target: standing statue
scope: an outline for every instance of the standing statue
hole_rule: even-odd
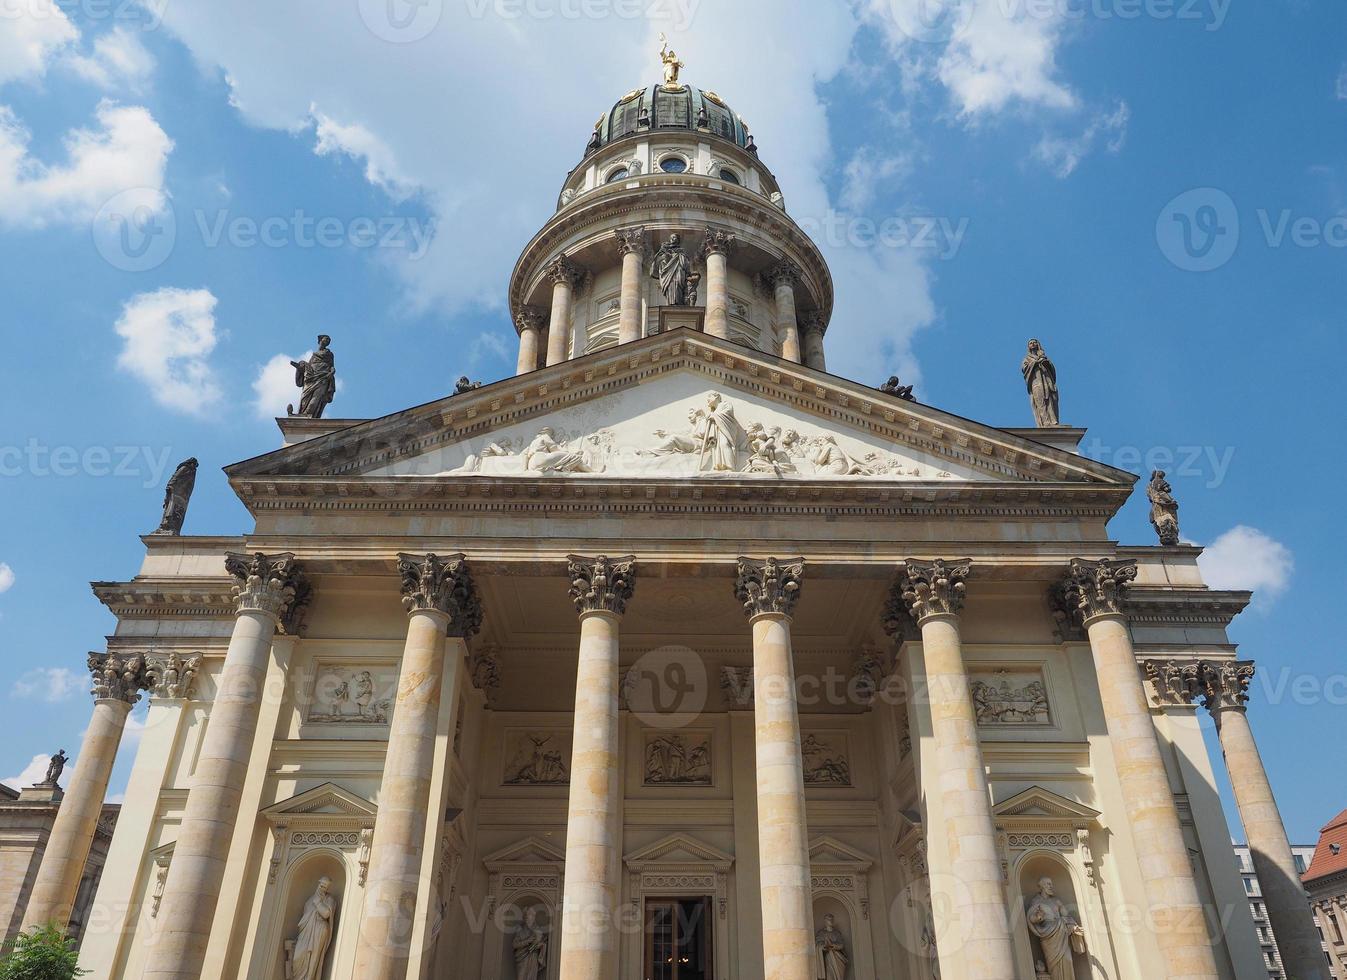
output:
[[[318,980],[322,975],[327,952],[332,938],[336,903],[330,893],[331,883],[329,878],[321,877],[313,896],[306,902],[299,924],[298,938],[286,942],[286,955],[285,974],[286,980]]]
[[[1147,492],[1151,505],[1150,520],[1158,535],[1161,544],[1167,546],[1177,546],[1180,542],[1180,528],[1178,518],[1179,505],[1172,493],[1172,488],[1167,480],[1165,471],[1159,470],[1153,472]]]
[[[707,396],[707,407],[703,416],[699,452],[700,459],[699,468],[701,472],[739,472],[742,465],[741,458],[746,449],[744,431],[736,419],[733,406],[723,400],[719,394],[712,392]]]
[[[292,366],[296,369],[296,385],[303,390],[298,412],[291,406],[287,406],[287,412],[290,417],[321,419],[326,408],[335,399],[336,381],[334,356],[329,347],[332,338],[326,334],[318,336],[318,348],[307,361],[291,361]]]
[[[662,48],[660,55],[663,67],[664,77],[664,84],[666,88],[680,88],[680,72],[686,66],[669,46],[667,36],[661,33],[660,37]]]
[[[661,246],[654,258],[651,278],[658,280],[667,306],[688,306],[689,280],[692,274],[691,262],[681,245],[681,235],[673,234],[665,244]]]
[[[816,980],[846,980],[849,963],[843,935],[836,927],[834,914],[825,914],[824,919],[824,928],[817,932],[815,941],[817,954],[816,967]]]
[[[166,486],[161,523],[154,533],[166,535],[177,535],[181,534],[191,497],[194,489],[199,460],[190,457],[178,466]]]
[[[1028,924],[1031,932],[1040,942],[1047,974],[1053,980],[1075,980],[1074,953],[1085,953],[1086,947],[1083,929],[1073,918],[1062,901],[1056,897],[1054,883],[1050,877],[1043,877],[1038,883],[1039,891],[1028,907]]]
[[[63,748],[51,757],[45,778],[39,785],[45,787],[53,787],[57,786],[68,759]]]
[[[1046,354],[1039,340],[1035,339],[1029,342],[1028,355],[1022,365],[1022,371],[1027,385],[1037,427],[1054,427],[1060,425],[1059,391],[1055,366]]]
[[[513,942],[513,950],[516,967],[515,973],[517,980],[544,980],[547,963],[548,937],[544,929],[537,923],[537,907],[530,907],[525,910],[523,920]]]

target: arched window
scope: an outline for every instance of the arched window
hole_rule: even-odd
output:
[[[722,168],[719,173],[719,177],[726,182],[737,185],[741,185],[741,181],[738,175],[733,171],[727,168]]]
[[[611,183],[625,179],[630,175],[629,169],[624,166],[616,169],[609,174],[606,179],[606,183]]]
[[[687,172],[688,168],[688,164],[683,158],[676,156],[670,156],[663,159],[660,164],[660,167],[663,172],[671,174],[682,174]]]

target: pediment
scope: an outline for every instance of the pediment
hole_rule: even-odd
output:
[[[857,871],[867,870],[874,864],[873,859],[867,855],[832,837],[824,836],[813,839],[809,847],[810,862],[812,866],[838,866],[847,867]]]
[[[910,485],[939,491],[940,486],[1069,483],[1131,489],[1134,476],[1057,448],[687,330],[678,330],[571,361],[377,420],[355,424],[228,468],[230,478],[245,499],[272,478],[325,478],[344,482],[340,494],[363,481],[379,483],[563,480],[580,483],[619,480]]]
[[[531,836],[490,854],[483,859],[483,865],[492,872],[522,865],[537,866],[564,865],[565,855],[563,851],[537,837]]]
[[[721,870],[727,870],[734,862],[733,856],[695,838],[681,834],[674,834],[628,854],[624,859],[625,865],[634,870],[640,870],[653,865],[711,865]]]
[[[996,817],[1015,817],[1085,821],[1094,820],[1100,816],[1100,812],[1040,787],[1035,786],[995,806],[994,813]]]
[[[265,808],[261,813],[272,822],[284,822],[286,818],[315,818],[338,817],[367,819],[372,821],[377,815],[377,807],[367,800],[333,783],[327,783]]]

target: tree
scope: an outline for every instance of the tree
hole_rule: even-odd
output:
[[[74,940],[68,939],[60,929],[51,924],[17,936],[11,946],[0,953],[0,980],[72,980],[89,972],[78,968]]]

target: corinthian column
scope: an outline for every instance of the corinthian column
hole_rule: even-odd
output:
[[[619,892],[620,856],[611,832],[619,803],[619,623],[634,592],[635,559],[569,556],[570,595],[580,616],[580,637],[566,841],[560,980],[601,980],[611,977],[619,938],[615,916]]]
[[[1162,756],[1159,738],[1149,709],[1125,613],[1125,592],[1137,575],[1136,562],[1072,560],[1067,576],[1054,595],[1060,618],[1087,631],[1095,665],[1102,704],[1128,822],[1140,856],[1139,862],[1148,906],[1148,924],[1167,963],[1167,976],[1187,980],[1213,980],[1218,974],[1204,915],[1179,817]]]
[[[354,976],[367,980],[389,980],[406,977],[413,929],[417,918],[417,897],[425,843],[441,692],[465,661],[464,642],[479,631],[482,617],[480,602],[464,556],[404,555],[398,555],[403,605],[408,615],[408,628],[388,741],[367,878],[365,900]]]
[[[547,274],[554,283],[547,352],[547,366],[566,361],[568,352],[568,341],[571,325],[574,290],[583,274],[581,269],[564,256],[560,256],[547,267]]]
[[[642,306],[641,298],[646,249],[646,233],[643,227],[618,230],[615,235],[622,260],[619,330],[619,344],[626,344],[640,339]]]
[[[811,881],[801,742],[791,636],[792,613],[798,599],[804,573],[804,560],[753,559],[739,558],[736,594],[749,618],[753,637],[757,812],[765,976],[773,980],[814,980],[814,946]]]
[[[277,628],[292,632],[309,593],[294,554],[227,554],[226,569],[234,579],[237,616],[188,797],[157,919],[162,925],[151,946],[144,977],[154,980],[197,980],[202,974],[208,941],[234,830],[259,714],[268,658]]]
[[[891,604],[912,618],[920,630],[931,715],[941,817],[949,848],[932,850],[929,856],[932,877],[960,884],[944,912],[951,920],[941,934],[960,937],[961,942],[941,943],[943,949],[962,954],[964,976],[1002,980],[1010,980],[1016,975],[988,785],[968,676],[962,653],[959,613],[963,606],[970,561],[908,561],[902,565]]]
[[[729,311],[728,258],[736,237],[727,231],[708,229],[705,236],[703,255],[706,267],[706,309],[704,330],[708,335],[727,340],[730,336],[728,319]]]
[[[116,655],[90,653],[87,663],[93,679],[94,708],[69,784],[52,826],[23,920],[22,930],[50,924],[64,929],[68,924],[106,795],[111,773],[130,710],[140,699],[139,691],[150,685],[145,660],[139,655],[123,658]]]
[[[824,342],[824,334],[826,325],[821,314],[815,313],[808,316],[802,324],[803,336],[803,358],[806,366],[819,371],[826,371],[826,362]]]
[[[1216,724],[1227,769],[1278,948],[1288,976],[1302,980],[1322,980],[1328,976],[1321,943],[1281,817],[1247,717],[1248,687],[1256,671],[1253,662],[1204,662],[1198,665],[1198,689]]]
[[[767,272],[767,279],[774,288],[777,318],[776,322],[777,332],[782,341],[781,357],[799,364],[802,360],[800,335],[795,296],[795,288],[800,279],[800,270],[793,263],[786,261]]]
[[[544,321],[543,313],[535,307],[524,307],[516,316],[516,322],[520,335],[520,344],[517,365],[517,376],[532,372],[537,369],[540,344],[540,337]]]

